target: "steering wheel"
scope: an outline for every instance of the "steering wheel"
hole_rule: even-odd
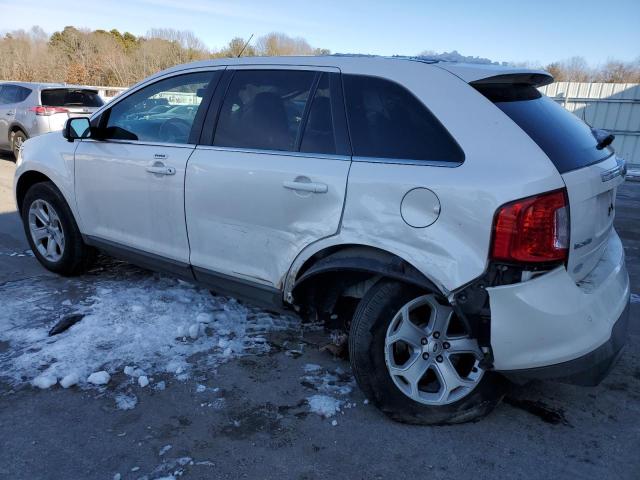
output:
[[[158,132],[159,139],[164,142],[171,143],[184,143],[188,141],[188,137],[191,129],[191,124],[184,119],[176,118],[171,118],[162,123]]]

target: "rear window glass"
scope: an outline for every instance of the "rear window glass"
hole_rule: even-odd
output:
[[[84,107],[101,107],[104,103],[96,91],[92,90],[72,89],[48,89],[41,92],[41,102],[43,106],[64,107],[71,107],[75,106]]]
[[[513,84],[506,85],[492,84],[475,85],[476,89],[491,101],[532,138],[551,160],[560,173],[578,169],[600,161],[611,155],[612,150],[608,148],[600,150],[596,148],[597,142],[590,129],[584,122],[551,99],[543,95],[534,86]]]
[[[349,127],[354,155],[362,157],[421,160],[454,163],[461,163],[464,159],[464,155],[460,147],[449,133],[433,114],[411,93],[399,84],[382,78],[358,75],[343,75]]]

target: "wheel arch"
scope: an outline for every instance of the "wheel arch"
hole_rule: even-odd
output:
[[[56,184],[48,176],[41,172],[36,170],[28,170],[21,174],[16,183],[15,194],[19,213],[22,211],[23,203],[26,193],[34,184],[47,181]]]
[[[291,286],[287,294],[287,300],[301,310],[325,320],[336,317],[335,311],[341,298],[345,296],[359,297],[378,280],[382,278],[389,278],[436,293],[446,294],[436,283],[421,272],[412,264],[398,255],[380,248],[357,244],[342,244],[328,246],[316,252],[304,261],[295,273],[295,277],[289,280]]]

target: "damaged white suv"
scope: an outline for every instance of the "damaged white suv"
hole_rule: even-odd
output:
[[[143,81],[87,119],[70,119],[63,134],[48,134],[25,142],[15,175],[15,195],[31,247],[42,265],[65,276],[83,272],[96,248],[271,309],[293,308],[304,318],[325,321],[328,328],[348,331],[350,360],[357,380],[367,397],[394,419],[413,423],[434,424],[464,422],[489,412],[502,397],[507,379],[556,378],[582,384],[597,384],[605,375],[625,342],[630,285],[621,242],[613,227],[616,188],[624,181],[625,166],[608,145],[612,137],[595,135],[584,123],[544,96],[535,88],[553,81],[547,73],[513,68],[430,62],[416,59],[329,56],[225,59],[178,66]]]

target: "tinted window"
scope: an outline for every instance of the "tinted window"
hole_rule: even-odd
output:
[[[29,92],[31,91],[25,88],[14,85],[3,85],[0,91],[0,104],[8,104],[17,103],[25,99]],[[26,90],[27,94],[25,97],[24,95],[24,91]]]
[[[24,87],[18,86],[14,87],[16,88],[14,95],[14,101],[17,103],[24,101],[29,96],[32,91],[31,89]]]
[[[104,103],[95,90],[77,89],[47,89],[41,91],[41,102],[43,106],[66,107],[71,107],[75,106],[82,107],[101,107]]]
[[[344,82],[348,119],[354,156],[439,161],[461,163],[464,158],[462,150],[443,126],[421,102],[407,90],[398,84],[381,78],[356,75],[344,75]]]
[[[240,70],[235,72],[221,108],[213,145],[232,147],[290,151],[296,149],[296,141],[315,73],[310,71],[260,70],[254,71]]]
[[[476,85],[475,88],[491,101],[506,114],[536,142],[554,164],[560,173],[583,167],[602,160],[611,155],[612,151],[608,148],[601,150],[596,149],[597,142],[590,129],[584,122],[549,98],[543,95],[534,87],[527,85],[496,85]]]
[[[209,84],[219,74],[211,72],[201,72],[172,77],[155,83],[139,90],[116,104],[110,109],[104,134],[106,138],[168,143],[188,143],[191,130],[202,99]]]
[[[329,154],[336,154],[336,146],[330,88],[329,75],[323,72],[311,104],[300,148],[301,152]]]

